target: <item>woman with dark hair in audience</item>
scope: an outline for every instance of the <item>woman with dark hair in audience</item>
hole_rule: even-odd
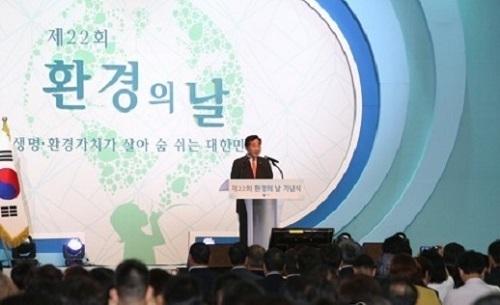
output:
[[[428,278],[427,287],[428,287],[437,291],[439,295],[441,302],[443,302],[448,292],[452,290],[454,286],[454,282],[453,278],[449,275],[446,269],[443,257],[439,254],[437,250],[427,250],[422,252],[419,258],[417,259],[423,269],[424,262],[421,260],[425,259],[430,265],[428,269]]]
[[[390,274],[390,279],[395,279],[400,278],[405,279],[409,281],[414,285],[418,292],[417,305],[440,305],[441,303],[439,299],[436,291],[426,287],[425,286],[420,277],[419,267],[415,259],[411,256],[407,254],[399,254],[394,256],[391,263]]]
[[[460,288],[464,283],[460,275],[457,265],[458,257],[465,252],[465,248],[461,245],[455,242],[446,244],[443,250],[443,257],[445,265],[449,275],[453,278],[454,282],[454,288]]]

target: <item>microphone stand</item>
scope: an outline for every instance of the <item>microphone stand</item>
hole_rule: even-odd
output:
[[[279,166],[274,162],[271,161],[271,164],[278,169],[281,175],[281,178],[283,181],[284,177],[283,172]]]

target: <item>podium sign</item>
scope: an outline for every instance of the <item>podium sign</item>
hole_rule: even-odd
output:
[[[237,199],[271,199],[294,200],[301,200],[304,196],[304,188],[302,180],[283,180],[261,179],[233,179],[229,181],[229,185],[228,189],[230,198]]]
[[[249,245],[257,244],[267,248],[269,244],[272,228],[277,228],[280,218],[283,204],[283,200],[301,200],[304,196],[303,180],[283,180],[261,179],[233,179],[225,182],[221,187],[219,191],[229,191],[230,198],[237,199],[243,199],[247,210],[248,240]]]

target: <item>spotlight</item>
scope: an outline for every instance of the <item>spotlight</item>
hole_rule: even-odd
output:
[[[35,259],[36,255],[36,245],[33,240],[31,236],[28,236],[18,247],[14,248],[11,249],[12,260],[12,264],[13,266],[21,262],[29,262],[34,264],[38,264],[38,261]]]
[[[77,238],[73,238],[68,241],[68,243],[63,245],[63,253],[65,260],[65,262],[66,266],[77,265],[83,265],[83,260],[85,256],[85,246],[81,241],[81,240]]]

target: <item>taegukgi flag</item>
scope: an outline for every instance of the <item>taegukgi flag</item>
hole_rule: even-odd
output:
[[[0,237],[4,244],[12,248],[19,246],[29,235],[29,220],[24,201],[24,197],[22,193],[18,175],[15,165],[9,129],[7,125],[7,118],[2,118],[3,124],[0,134]]]

